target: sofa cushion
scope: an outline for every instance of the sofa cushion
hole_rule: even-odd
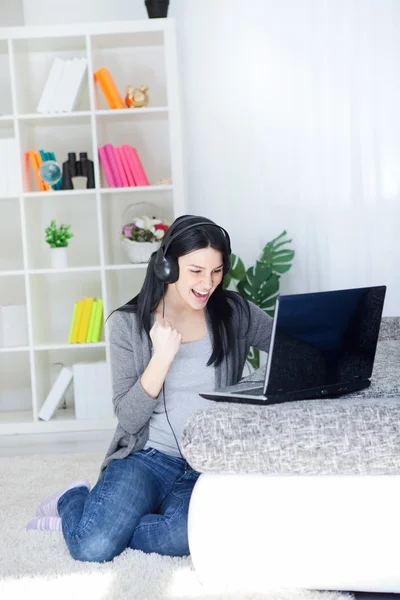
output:
[[[192,415],[184,428],[181,439],[181,449],[192,468],[202,472],[242,473],[331,475],[336,474],[400,474],[400,398],[344,398],[338,399],[308,400],[264,406],[217,403]]]

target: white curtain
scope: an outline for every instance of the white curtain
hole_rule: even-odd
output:
[[[211,216],[232,233],[234,251],[252,265],[266,242],[286,227],[297,253],[293,270],[282,279],[282,291],[299,292],[377,284],[388,284],[385,314],[400,315],[400,240],[400,2],[396,0],[279,0],[187,0],[178,2],[178,25],[187,166],[188,207],[194,212]]]

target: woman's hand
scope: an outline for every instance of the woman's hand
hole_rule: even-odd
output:
[[[165,360],[170,365],[173,361],[181,345],[182,339],[182,335],[177,330],[173,328],[169,321],[161,317],[160,319],[155,321],[150,331],[150,336],[153,346],[154,352],[153,354],[159,358]]]

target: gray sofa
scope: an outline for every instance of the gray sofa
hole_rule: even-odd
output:
[[[195,569],[201,582],[234,586],[236,590],[252,581],[262,591],[271,585],[295,588],[400,593],[400,572],[397,565],[397,554],[391,550],[392,540],[400,538],[400,520],[398,516],[400,501],[400,318],[383,318],[381,327],[371,386],[363,391],[336,399],[308,400],[265,406],[257,406],[210,402],[210,407],[195,413],[186,424],[181,439],[181,448],[190,465],[202,474],[195,486],[189,510],[189,544]],[[265,372],[261,369],[247,379],[262,379]]]

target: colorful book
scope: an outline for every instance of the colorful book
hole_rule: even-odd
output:
[[[94,299],[87,297],[84,301],[81,322],[79,326],[79,330],[78,334],[77,343],[85,343],[87,335],[89,324],[91,312],[94,301]]]
[[[78,338],[79,328],[81,322],[83,310],[84,302],[83,300],[79,300],[77,303],[77,310],[75,319],[74,324],[73,331],[70,344],[71,343],[77,343]]]
[[[113,149],[112,145],[108,143],[104,145],[105,152],[106,152],[109,164],[113,174],[113,177],[116,187],[122,187],[122,183],[114,156]]]
[[[113,79],[109,71],[104,67],[102,67],[94,73],[95,80],[99,83],[101,89],[110,108],[113,109],[125,108],[124,104]]]
[[[126,145],[130,161],[131,171],[133,171],[135,180],[137,185],[142,186],[148,186],[149,182],[143,167],[136,149],[128,145]]]
[[[45,189],[44,183],[41,178],[40,176],[39,167],[36,154],[34,150],[29,150],[28,152],[31,165],[36,181],[38,189],[38,191],[44,191]]]
[[[71,321],[70,330],[68,339],[68,343],[71,344],[73,335],[75,321],[77,314],[78,303],[77,301],[74,305],[73,313]]]
[[[128,183],[129,188],[130,187],[134,187],[135,186],[135,182],[133,174],[132,174],[129,166],[129,162],[127,154],[125,153],[122,147],[118,147],[117,149],[123,166]]]
[[[131,180],[133,183],[130,185],[134,186],[138,186],[139,184],[138,180],[136,180],[135,174],[133,170],[133,164],[132,164],[128,145],[122,145],[121,148],[121,152],[124,158],[124,163],[129,172]]]
[[[95,321],[93,328],[92,336],[91,341],[93,343],[99,342],[101,337],[102,328],[103,322],[103,302],[101,298],[98,298],[97,301],[98,304],[96,308]]]
[[[114,146],[112,150],[114,157],[115,162],[120,176],[121,182],[123,187],[128,187],[129,185],[128,181],[123,164],[121,159],[120,150],[119,148]]]
[[[94,74],[95,81],[98,83],[102,91],[108,105],[110,109],[113,109],[117,107],[114,105],[112,97],[104,80],[103,81],[102,72],[97,70]]]
[[[109,163],[108,156],[104,147],[102,146],[98,148],[100,162],[103,168],[108,187],[117,187],[114,179],[113,172]]]
[[[126,108],[116,86],[111,74],[107,68],[101,67],[98,71],[103,82],[106,87],[111,98],[113,103],[113,108],[115,109]]]
[[[86,338],[86,343],[90,343],[92,337],[94,324],[95,322],[95,315],[98,304],[97,300],[95,300],[92,307],[90,319],[89,323],[88,332]]]

